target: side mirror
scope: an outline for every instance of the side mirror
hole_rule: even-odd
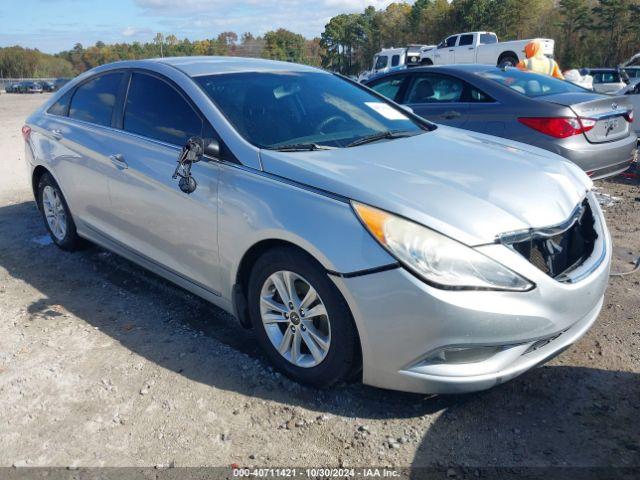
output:
[[[187,142],[183,148],[178,159],[177,165],[172,177],[174,179],[180,177],[179,184],[180,190],[188,194],[193,193],[197,188],[197,182],[191,174],[191,168],[193,164],[201,160],[204,150],[204,141],[199,137],[192,137]]]
[[[219,159],[220,157],[220,145],[218,141],[214,139],[208,139],[204,141],[204,155],[212,158]]]

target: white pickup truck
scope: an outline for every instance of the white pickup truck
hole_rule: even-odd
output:
[[[514,66],[521,60],[525,58],[524,48],[532,40],[522,40],[503,42],[499,42],[496,34],[492,32],[468,32],[450,36],[443,40],[436,48],[421,53],[421,65],[469,64],[492,64],[500,66]],[[554,51],[554,39],[537,39],[541,42],[543,53],[552,58]]]

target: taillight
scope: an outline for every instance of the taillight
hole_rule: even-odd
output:
[[[596,124],[596,120],[587,118],[567,117],[522,117],[518,119],[521,123],[542,133],[558,138],[566,138],[572,136],[581,134],[593,129]]]
[[[31,134],[31,129],[29,126],[25,125],[22,128],[22,135],[24,140],[27,141],[29,140],[30,132]]]
[[[634,117],[633,110],[629,110],[624,116],[625,119],[630,123],[631,123],[634,121]]]

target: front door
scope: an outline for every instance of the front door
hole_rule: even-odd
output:
[[[451,64],[455,63],[455,46],[457,42],[458,36],[454,35],[447,38],[439,44],[434,52],[434,64],[439,65],[444,65]]]
[[[172,178],[182,147],[191,136],[213,136],[213,131],[206,121],[175,86],[158,76],[140,72],[133,72],[124,106],[122,132],[111,154],[116,175],[110,177],[109,185],[113,218],[113,240],[174,274],[187,279],[214,294],[219,292],[217,221],[219,166],[217,162],[204,160],[194,165],[192,171],[199,187],[191,194],[183,193],[178,186],[178,181]]]

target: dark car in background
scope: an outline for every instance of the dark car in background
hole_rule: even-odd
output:
[[[43,81],[42,83],[41,81],[42,88],[44,92],[53,92],[57,90],[54,82],[48,81]]]
[[[5,86],[5,92],[8,93],[19,93],[19,84],[17,83],[13,83]]]
[[[24,81],[19,84],[19,93],[43,93],[43,89],[40,83],[32,81]]]
[[[434,122],[518,141],[557,153],[577,164],[594,179],[608,177],[626,170],[637,156],[636,145],[637,139],[632,127],[633,109],[629,98],[598,94],[570,83],[547,76],[523,71],[513,68],[504,69],[487,65],[456,65],[420,67],[379,76],[365,81],[365,85],[400,104],[410,107],[416,114]]]

